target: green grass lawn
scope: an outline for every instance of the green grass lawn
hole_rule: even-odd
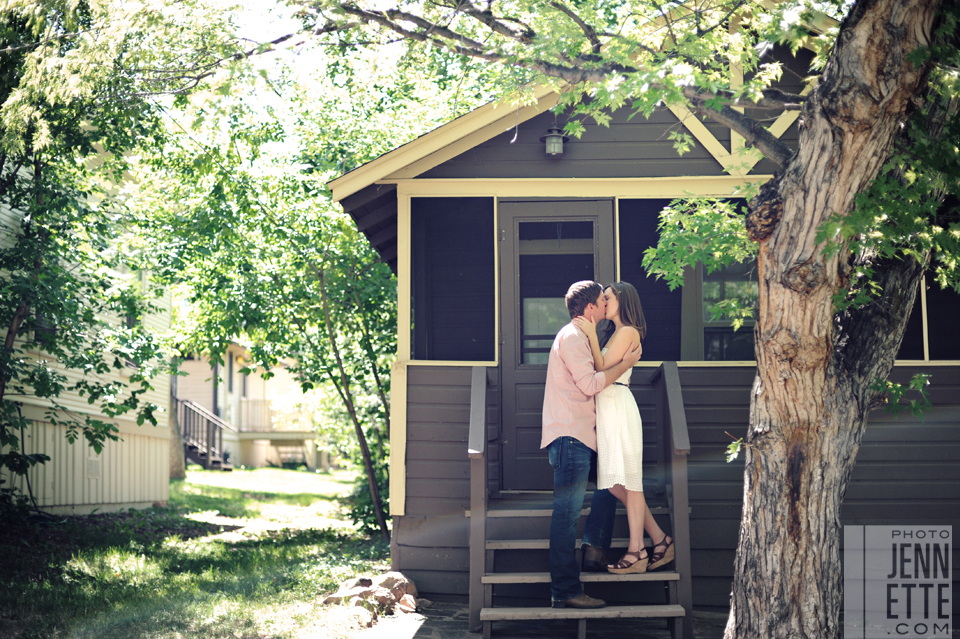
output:
[[[168,508],[0,525],[0,639],[46,637],[134,638],[267,637],[349,637],[355,630],[348,610],[318,606],[324,594],[349,577],[379,572],[387,566],[388,545],[359,536],[340,513],[335,498],[349,489],[352,476],[343,472],[326,475],[278,469],[233,471],[189,471],[187,480],[171,482]]]

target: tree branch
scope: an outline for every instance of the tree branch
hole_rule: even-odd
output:
[[[582,31],[591,44],[593,53],[600,54],[602,45],[594,28],[578,16],[574,11],[557,0],[552,0],[549,5],[568,16]]]
[[[525,44],[532,44],[537,34],[529,26],[516,19],[510,20],[524,26],[521,31],[495,17],[491,11],[482,9],[465,0],[456,4],[454,8],[459,12],[471,17],[485,25],[494,32]]]
[[[783,169],[795,151],[772,134],[757,121],[745,115],[726,105],[718,110],[705,106],[703,98],[690,98],[697,113],[712,120],[728,127],[742,136],[747,144],[756,148],[766,157]]]
[[[341,4],[340,9],[348,14],[359,18],[364,22],[373,22],[397,33],[405,38],[419,42],[430,42],[459,54],[466,55],[491,62],[504,62],[504,58],[484,53],[482,43],[463,37],[448,29],[421,19],[425,26],[427,33],[423,33],[407,29],[394,21],[386,12],[366,10],[353,5]],[[406,20],[404,12],[392,11],[399,19]],[[445,34],[446,41],[431,36],[431,34]],[[452,44],[449,40],[462,43],[458,45]],[[408,20],[416,25],[416,20]]]
[[[0,55],[15,53],[21,51],[34,49],[38,47],[50,43],[77,37],[85,33],[92,31],[92,29],[88,29],[82,31],[60,34],[46,39],[31,43],[17,46],[8,46],[0,50]]]

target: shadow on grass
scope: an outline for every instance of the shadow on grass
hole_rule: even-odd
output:
[[[308,493],[299,493],[293,494],[261,492],[187,483],[183,480],[171,481],[169,505],[173,507],[188,510],[192,512],[217,510],[223,516],[235,518],[254,518],[260,515],[260,506],[270,504],[281,504],[304,507],[308,507],[317,501],[338,502],[338,495],[320,495]]]
[[[278,607],[298,601],[313,601],[321,591],[332,590],[340,580],[368,570],[387,554],[387,545],[331,529],[269,531],[258,537],[234,543],[197,540],[170,540],[150,543],[134,534],[125,543],[106,548],[101,543],[80,547],[69,557],[51,561],[44,577],[27,579],[8,573],[0,579],[0,610],[13,611],[9,626],[20,628],[14,636],[26,639],[55,636],[100,637],[172,636],[195,637],[263,636],[263,629]]]

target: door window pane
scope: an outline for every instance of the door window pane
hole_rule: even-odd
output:
[[[534,222],[520,222],[518,230],[520,311],[521,341],[521,365],[546,365],[553,340],[558,330],[570,321],[564,300],[568,287],[576,281],[595,279],[594,238],[594,221],[538,221]]]

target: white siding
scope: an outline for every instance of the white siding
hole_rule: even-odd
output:
[[[81,439],[71,445],[66,439],[66,427],[39,420],[34,422],[25,434],[24,450],[28,453],[42,452],[52,457],[49,462],[34,467],[29,473],[29,480],[39,507],[56,512],[89,512],[94,509],[105,511],[138,506],[148,506],[156,502],[164,502],[168,499],[169,429],[165,427],[139,426],[129,422],[116,422],[121,432],[121,441],[107,442],[99,456]],[[23,477],[16,483],[26,494],[27,484]]]
[[[15,233],[19,233],[21,216],[6,206],[0,204],[0,248],[8,248],[13,246],[15,242]]]
[[[76,393],[64,393],[57,402],[76,418],[92,415],[113,423],[119,428],[121,441],[109,442],[98,456],[82,438],[71,444],[66,440],[66,426],[51,424],[46,414],[50,403],[34,397],[17,398],[24,403],[24,416],[34,421],[25,433],[24,450],[28,453],[44,453],[51,458],[49,462],[34,467],[28,474],[30,485],[40,507],[52,512],[82,512],[115,510],[121,508],[146,506],[168,500],[169,478],[169,436],[170,378],[164,374],[150,382],[153,389],[141,396],[142,400],[156,404],[161,410],[155,413],[158,425],[136,426],[135,415],[124,415],[119,419],[110,420],[100,413],[98,407]],[[171,319],[171,296],[167,294],[153,302],[163,310],[145,318],[145,326],[160,333],[170,327]],[[0,246],[12,246],[12,232],[19,228],[19,213],[0,205]],[[63,374],[69,386],[83,378],[81,371],[63,369],[47,356],[33,352],[32,357],[46,360],[51,368]],[[99,381],[119,380],[127,384],[130,371],[112,370]],[[27,478],[18,478],[17,485],[26,492]]]

